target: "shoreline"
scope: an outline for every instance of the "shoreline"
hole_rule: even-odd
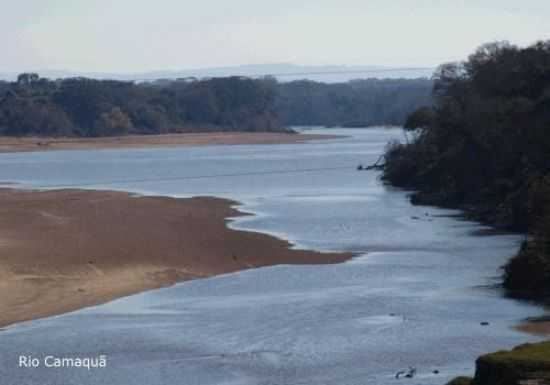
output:
[[[291,249],[292,243],[269,235],[233,229],[227,226],[231,218],[248,215],[232,207],[238,202],[212,197],[179,198],[139,196],[117,191],[67,190],[29,191],[4,188],[0,190],[0,290],[5,294],[0,299],[0,328],[20,322],[66,313],[148,290],[169,286],[179,282],[265,266],[284,264],[316,264],[341,263],[353,257],[353,253],[333,253]]]
[[[472,205],[462,205],[451,202],[446,202],[437,198],[437,194],[431,195],[414,190],[410,198],[412,205],[423,205],[458,210],[461,212],[460,217],[466,220],[473,221],[489,227],[488,229],[482,230],[471,235],[478,236],[508,234],[526,234],[521,232],[510,229],[498,222],[493,215],[480,206]],[[538,305],[542,306],[544,312],[541,316],[531,319],[526,319],[519,322],[512,328],[517,331],[534,336],[550,337],[550,320],[546,306],[547,302],[547,298],[536,298],[517,296],[517,293],[505,288],[504,297],[511,299],[526,301],[533,301]],[[518,250],[515,255],[521,250],[518,245]],[[509,261],[515,257],[510,257]]]
[[[490,227],[471,234],[475,236],[497,235],[514,234],[523,234],[509,229],[500,225],[489,217],[483,215],[482,210],[477,207],[473,206],[446,204],[437,200],[430,200],[423,197],[418,201],[418,191],[415,191],[410,199],[413,205],[424,205],[442,208],[454,209],[460,211],[459,217],[465,220],[477,222],[477,223]],[[544,314],[538,317],[531,319],[526,319],[519,322],[511,328],[517,331],[534,336],[550,337],[550,320],[545,306],[545,302],[539,299],[535,299],[536,304],[542,306]],[[529,298],[521,298],[516,297],[505,291],[504,296],[505,298],[521,300],[523,301],[530,300]]]
[[[516,330],[533,335],[538,336],[543,336],[547,337],[550,336],[550,315],[546,314],[538,317],[525,319],[525,320],[515,327]]]
[[[338,135],[322,134],[301,134],[274,132],[213,132],[209,133],[191,133],[148,135],[135,135],[87,138],[77,137],[14,137],[0,136],[0,153],[8,153],[63,150],[80,150],[103,149],[177,147],[187,147],[217,145],[276,144],[285,144],[302,143],[314,140],[333,139],[343,137]]]
[[[412,205],[427,206],[456,210],[460,212],[457,217],[464,220],[476,222],[489,228],[478,231],[471,234],[473,236],[480,236],[506,234],[522,234],[521,232],[509,229],[501,224],[479,206],[473,205],[458,204],[455,202],[442,199],[439,194],[431,194],[416,190],[417,186],[411,185],[402,186],[388,181],[392,186],[409,192],[409,200]],[[527,301],[533,301],[542,307],[543,314],[535,319],[527,319],[520,321],[512,327],[516,331],[534,336],[550,337],[550,321],[545,305],[548,301],[538,298],[526,298],[514,296],[512,292],[505,290],[503,296],[506,298]]]

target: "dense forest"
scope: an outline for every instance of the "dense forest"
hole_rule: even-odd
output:
[[[306,81],[279,83],[273,78],[252,79],[241,77],[215,78],[202,80],[190,79],[170,80],[144,83],[78,78],[50,80],[33,73],[20,74],[16,82],[0,82],[0,135],[82,136],[87,137],[132,134],[159,134],[171,132],[212,131],[284,131],[286,127],[294,125],[343,125],[402,124],[409,113],[419,106],[430,102],[430,80],[367,80],[338,84],[325,84]]]
[[[103,136],[114,135],[220,130],[260,131],[277,131],[283,129],[273,108],[276,89],[275,80],[265,78],[256,80],[238,77],[220,78],[192,81],[175,81],[160,85],[152,83],[137,84],[130,82],[76,78],[52,81],[31,73],[19,75],[17,82],[0,83],[0,134],[11,135]]]
[[[364,127],[374,125],[401,125],[405,122],[406,116],[420,106],[432,104],[432,80],[419,78],[421,79],[371,79],[357,80],[344,83],[327,84],[305,80],[279,84],[276,102],[276,110],[283,124],[288,125],[313,125],[359,127]]]
[[[519,252],[504,268],[504,285],[511,295],[547,299],[550,292],[550,40],[524,48],[519,48],[504,42],[487,44],[481,47],[464,62],[442,65],[436,73],[433,91],[435,104],[417,110],[408,117],[406,125],[410,138],[409,144],[392,144],[387,149],[384,178],[392,184],[417,190],[412,197],[413,202],[463,208],[473,217],[501,228],[529,233]]]

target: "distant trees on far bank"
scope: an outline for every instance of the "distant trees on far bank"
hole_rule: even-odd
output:
[[[20,74],[16,82],[0,82],[0,135],[24,136],[29,135],[60,136],[81,136],[88,137],[133,134],[154,134],[172,132],[205,131],[278,131],[283,129],[274,109],[276,82],[271,79],[253,79],[234,77],[192,81],[175,81],[160,85],[153,83],[136,84],[131,82],[82,78],[72,78],[52,81],[32,74]]]
[[[88,137],[133,134],[151,134],[198,131],[281,131],[291,125],[358,126],[381,124],[403,124],[408,113],[421,105],[431,103],[431,82],[427,79],[405,80],[361,80],[338,84],[325,84],[306,80],[280,84],[273,78],[254,79],[239,77],[215,78],[202,80],[190,79],[144,83],[76,78],[53,80],[45,79],[34,73],[24,73],[14,82],[0,82],[0,135],[23,136],[28,135]]]
[[[408,115],[419,107],[432,104],[432,80],[419,78],[421,79],[372,79],[356,80],[345,83],[328,84],[304,80],[279,84],[276,108],[282,122],[287,125],[312,125],[362,127],[374,125],[403,125]]]

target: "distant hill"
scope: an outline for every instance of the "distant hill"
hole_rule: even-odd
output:
[[[80,72],[56,70],[44,70],[36,71],[46,78],[53,79],[76,77],[84,77],[98,79],[107,79],[127,81],[142,81],[147,80],[187,78],[191,77],[200,78],[236,76],[259,77],[271,75],[280,81],[285,82],[304,79],[328,83],[346,82],[350,80],[370,78],[383,79],[393,79],[402,78],[406,79],[430,77],[436,68],[398,67],[368,66],[324,65],[314,66],[281,63],[277,64],[270,64],[248,65],[228,67],[199,68],[195,69],[154,71],[139,73],[112,73],[90,72]],[[16,80],[18,72],[0,72],[0,79],[11,81]]]

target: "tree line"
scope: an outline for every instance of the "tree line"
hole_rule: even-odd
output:
[[[338,84],[326,84],[309,81],[281,83],[270,77],[255,79],[240,77],[170,80],[145,83],[77,78],[50,80],[33,73],[23,73],[13,82],[0,82],[0,135],[21,136],[29,135],[90,137],[132,134],[158,134],[174,132],[209,131],[283,131],[291,125],[322,125],[326,126],[347,125],[364,126],[376,124],[402,124],[407,114],[420,105],[431,102],[431,83],[428,79],[408,80],[381,80],[371,79]]]
[[[344,83],[327,84],[305,80],[279,84],[276,102],[276,110],[283,124],[288,125],[319,125],[330,126],[363,127],[375,125],[402,125],[409,113],[421,106],[432,104],[431,92],[432,80],[419,78],[420,79],[368,79],[356,80]]]
[[[421,108],[409,115],[405,125],[412,139],[408,144],[394,143],[387,148],[384,178],[395,185],[418,190],[412,197],[413,202],[464,208],[473,217],[501,228],[518,231],[528,231],[530,235],[523,244],[519,252],[504,268],[504,287],[512,294],[517,296],[546,298],[550,292],[550,41],[542,41],[528,47],[519,48],[506,42],[489,43],[481,47],[464,62],[444,64],[436,71],[433,90],[434,105]]]
[[[233,77],[191,81],[183,80],[159,84],[151,83],[136,83],[111,80],[97,80],[85,78],[74,78],[52,81],[31,73],[20,74],[16,82],[0,82],[0,135],[82,136],[87,137],[133,134],[157,134],[175,132],[224,130],[257,131],[277,131],[283,129],[274,109],[275,81],[271,79],[253,79]]]

